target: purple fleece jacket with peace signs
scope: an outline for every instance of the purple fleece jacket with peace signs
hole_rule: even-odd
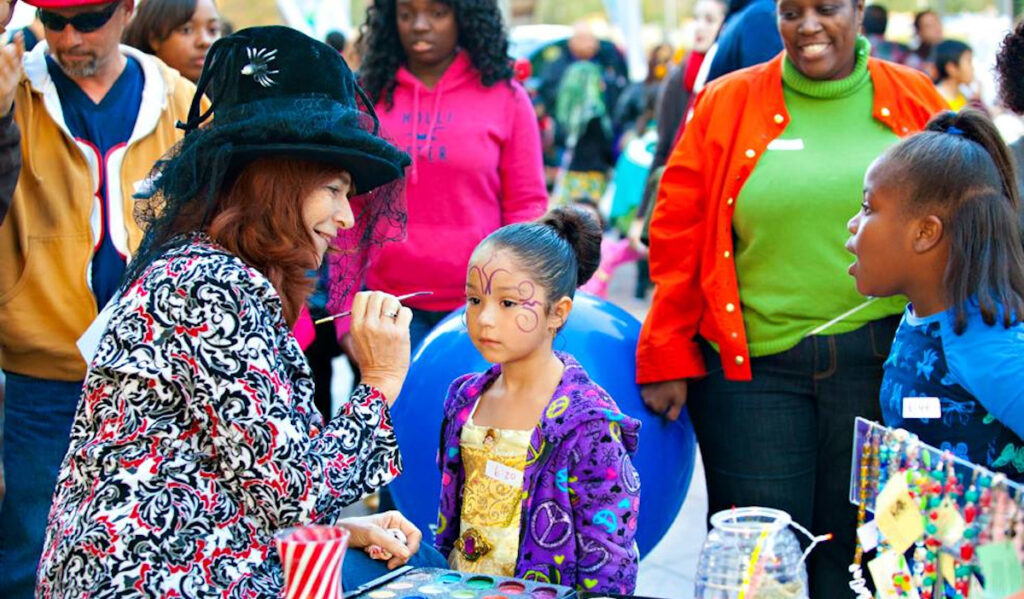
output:
[[[639,558],[635,538],[640,497],[640,480],[629,456],[636,451],[640,422],[621,413],[611,397],[597,385],[571,355],[556,352],[565,366],[563,377],[532,435],[524,474],[519,553],[515,571],[518,578],[548,582],[591,591],[629,594],[634,590]],[[497,365],[485,372],[461,376],[451,384],[445,403],[438,462],[443,476],[435,546],[448,557],[460,532],[461,497],[465,478],[460,451],[460,434],[480,394],[499,376],[501,365]]]

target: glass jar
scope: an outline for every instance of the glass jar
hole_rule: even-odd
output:
[[[718,512],[711,517],[712,528],[705,540],[699,560],[696,577],[696,599],[804,599],[808,597],[806,568],[799,542],[789,527],[792,523],[790,515],[780,510],[758,507],[745,507]]]

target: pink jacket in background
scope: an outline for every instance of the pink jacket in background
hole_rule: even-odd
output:
[[[622,265],[637,260],[641,255],[631,244],[630,240],[626,238],[616,240],[606,237],[601,242],[601,258],[599,266],[590,280],[578,288],[582,291],[590,293],[603,299],[607,299],[608,295],[610,282],[616,269]]]
[[[406,169],[406,193],[408,212],[408,235],[406,241],[384,245],[367,275],[368,288],[398,295],[423,290],[433,291],[433,295],[408,300],[407,305],[424,310],[452,310],[464,303],[466,272],[471,253],[481,240],[502,225],[535,219],[543,214],[548,205],[537,120],[529,97],[519,84],[500,82],[485,88],[465,51],[460,52],[433,90],[428,88],[403,67],[398,70],[393,108],[388,109],[382,100],[376,105],[383,135],[412,156],[412,165]]]

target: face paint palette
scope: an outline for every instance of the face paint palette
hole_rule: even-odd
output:
[[[395,570],[384,576],[345,593],[345,599],[570,599],[577,594],[569,587],[504,577],[461,572],[450,570],[430,568],[414,568],[406,566]]]

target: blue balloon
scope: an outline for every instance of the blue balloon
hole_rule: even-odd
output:
[[[621,308],[586,293],[577,293],[570,318],[555,342],[555,348],[572,354],[594,380],[612,396],[621,410],[642,422],[639,448],[633,460],[641,479],[641,506],[636,537],[641,557],[655,546],[671,526],[686,496],[694,466],[697,442],[685,410],[679,420],[670,423],[646,409],[635,381],[635,353],[641,323]],[[460,309],[438,324],[416,349],[402,394],[392,412],[405,470],[390,487],[397,507],[423,531],[429,530],[436,520],[440,491],[440,473],[436,465],[443,404],[450,383],[462,374],[484,371],[490,366],[475,349],[462,322],[464,309]]]

